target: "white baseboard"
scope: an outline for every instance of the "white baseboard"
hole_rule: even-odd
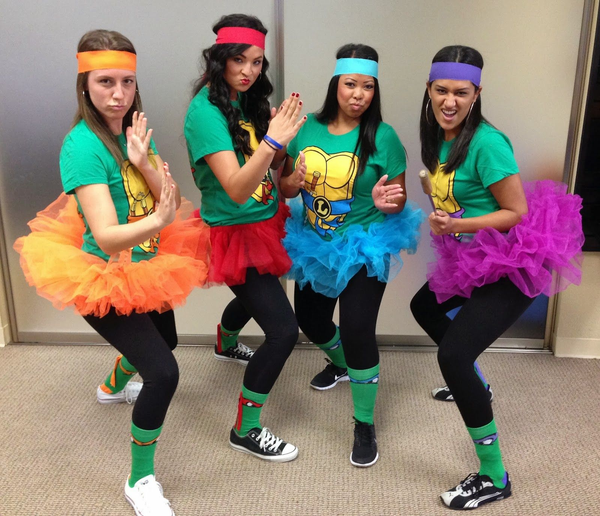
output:
[[[554,336],[554,353],[557,357],[586,358],[588,359],[593,358],[600,359],[600,338],[568,338]]]

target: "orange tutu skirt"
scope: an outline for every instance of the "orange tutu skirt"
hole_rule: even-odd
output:
[[[229,286],[244,284],[246,278],[246,269],[255,267],[260,274],[272,274],[279,277],[287,273],[292,263],[282,243],[285,233],[285,221],[290,215],[290,208],[284,203],[279,203],[278,211],[272,218],[259,222],[244,224],[224,226],[214,226],[210,227],[211,253],[211,261],[207,286],[225,284]]]
[[[119,315],[156,311],[161,313],[184,304],[187,297],[193,289],[205,284],[209,266],[210,242],[210,229],[201,219],[190,217],[194,206],[188,201],[183,199],[174,222],[161,231],[159,250],[156,256],[148,260],[137,262],[131,262],[131,251],[124,251],[111,257],[108,262],[95,255],[82,251],[84,223],[78,211],[75,197],[63,194],[28,223],[32,233],[18,239],[13,247],[20,255],[20,264],[30,285],[35,286],[38,294],[51,301],[56,308],[61,309],[72,305],[79,314],[103,317],[113,306]]]

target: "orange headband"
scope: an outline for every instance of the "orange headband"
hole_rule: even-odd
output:
[[[99,51],[90,51],[77,53],[78,65],[78,73],[82,73],[94,70],[105,69],[119,69],[136,71],[136,65],[137,55],[130,52],[124,51],[103,50]]]

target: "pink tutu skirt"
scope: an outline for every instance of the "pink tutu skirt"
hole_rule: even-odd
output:
[[[436,295],[439,304],[454,296],[469,297],[474,288],[495,282],[507,276],[523,293],[532,298],[540,294],[551,295],[566,289],[569,284],[579,284],[581,280],[582,248],[584,241],[581,216],[582,199],[578,196],[566,193],[566,184],[545,180],[524,184],[529,211],[518,224],[505,233],[489,228],[477,232],[469,242],[460,242],[448,236],[433,236],[432,244],[438,260],[429,264],[427,277],[430,288]]]

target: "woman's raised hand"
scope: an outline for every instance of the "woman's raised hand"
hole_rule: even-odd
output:
[[[303,189],[305,184],[305,177],[307,169],[305,162],[305,157],[304,153],[300,151],[299,156],[299,161],[296,167],[293,172],[289,178],[289,185],[296,189]]]
[[[384,184],[388,181],[388,175],[384,174],[374,186],[372,190],[372,196],[375,207],[381,211],[385,211],[387,209],[396,207],[404,194],[404,191],[401,185],[397,184],[392,184],[388,185]]]
[[[148,165],[148,151],[153,130],[147,130],[147,118],[145,118],[144,113],[139,113],[135,111],[132,117],[132,125],[126,129],[127,147],[128,159],[135,167],[141,170]]]
[[[302,101],[299,99],[300,93],[292,93],[281,105],[275,116],[271,119],[267,133],[269,137],[281,146],[285,146],[292,140],[306,120],[306,116],[299,119],[298,118],[302,109]]]
[[[162,180],[160,202],[159,202],[155,212],[160,221],[161,225],[163,228],[174,221],[176,212],[176,188],[169,170],[168,164],[165,161],[164,166],[164,174]]]

